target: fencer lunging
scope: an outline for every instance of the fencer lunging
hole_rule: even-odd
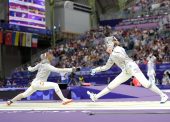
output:
[[[53,54],[51,52],[47,52],[43,54],[41,54],[40,59],[41,57],[41,62],[37,64],[37,65],[33,67],[29,66],[27,70],[31,72],[38,71],[35,78],[32,82],[30,87],[24,92],[18,95],[11,100],[7,101],[7,105],[11,105],[14,102],[20,100],[29,96],[33,93],[38,90],[43,90],[54,89],[56,94],[57,94],[62,101],[63,106],[64,105],[71,102],[72,100],[73,99],[68,99],[64,97],[60,89],[58,84],[56,83],[50,82],[46,82],[48,77],[51,72],[59,72],[57,73],[64,72],[73,72],[77,71],[78,68],[56,68],[50,64],[50,62],[53,58]]]
[[[93,75],[98,72],[105,71],[111,68],[114,63],[119,67],[120,67],[122,71],[113,81],[109,83],[109,85],[100,92],[97,94],[92,93],[88,91],[87,92],[88,95],[90,96],[91,100],[95,102],[96,100],[105,95],[118,86],[122,83],[126,81],[133,76],[137,78],[137,79],[144,87],[149,89],[159,95],[160,95],[161,99],[160,103],[164,103],[168,100],[168,96],[164,93],[154,84],[148,81],[141,71],[136,63],[130,58],[129,58],[124,49],[120,45],[119,47],[119,42],[114,36],[110,36],[105,38],[106,52],[107,52],[111,55],[110,56],[105,66],[95,68],[91,70],[91,75]]]

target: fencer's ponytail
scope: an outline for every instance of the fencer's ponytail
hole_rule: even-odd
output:
[[[46,55],[48,54],[44,53],[40,55],[40,59],[42,60],[46,59]]]
[[[113,41],[115,46],[120,46],[120,42],[116,40]]]
[[[113,37],[113,41],[115,46],[120,46],[120,43],[114,35]]]

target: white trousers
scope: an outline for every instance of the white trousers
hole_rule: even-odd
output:
[[[149,88],[151,86],[151,82],[148,81],[142,72],[139,68],[137,64],[134,62],[129,62],[127,65],[126,69],[124,70],[112,81],[110,83],[108,86],[108,89],[112,90],[113,89],[121,84],[125,82],[130,78],[133,76],[136,77],[136,78],[142,85],[143,86],[146,88]]]
[[[112,90],[118,86],[122,83],[126,82],[127,80],[133,76],[136,77],[136,78],[142,85],[143,86],[146,88],[148,88],[152,91],[156,93],[162,97],[163,95],[164,97],[164,93],[154,84],[153,84],[147,80],[143,73],[142,72],[139,68],[137,64],[134,62],[130,62],[126,65],[126,69],[125,69],[113,80],[108,84],[108,86],[96,95],[95,98],[98,99],[104,95],[108,93]]]
[[[60,89],[57,83],[50,82],[46,82],[36,81],[38,82],[34,81],[33,81],[30,87],[23,93],[22,92],[23,97],[27,97],[34,93],[35,91],[40,90],[45,90],[54,89],[55,91],[56,92],[60,90]]]

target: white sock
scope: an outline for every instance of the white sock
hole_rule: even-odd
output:
[[[15,102],[22,99],[23,98],[24,98],[22,94],[19,94],[10,101]]]
[[[154,84],[153,83],[150,89],[152,91],[156,93],[161,96],[163,96],[165,94]]]
[[[109,85],[100,92],[95,96],[96,98],[97,99],[107,94],[112,90],[120,85],[123,80],[123,82],[126,80],[122,79],[120,79],[118,78],[122,76],[120,75],[113,80],[115,81],[110,82]],[[121,82],[120,83],[120,81],[121,81]]]
[[[57,94],[62,101],[66,100],[66,99],[63,95],[63,94],[60,89],[61,88],[57,89],[59,88],[55,89],[56,94]]]
[[[107,88],[109,87],[107,87],[105,88],[94,97],[97,99],[98,99],[103,96],[109,93],[111,91]]]

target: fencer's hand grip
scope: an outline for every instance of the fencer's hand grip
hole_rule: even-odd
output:
[[[94,76],[96,72],[93,68],[90,72],[91,75]]]
[[[29,70],[27,71],[31,71],[32,69],[32,67],[30,65],[27,69]]]

